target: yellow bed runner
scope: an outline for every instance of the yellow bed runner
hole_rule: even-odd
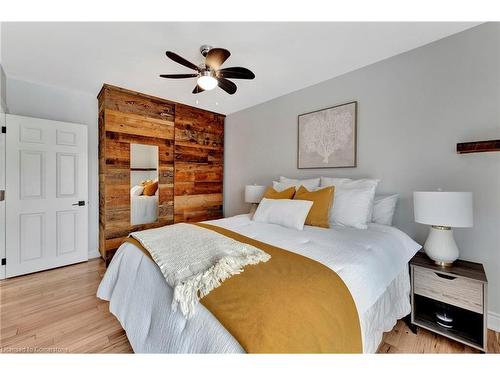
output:
[[[241,274],[232,276],[211,292],[200,301],[223,325],[248,353],[362,353],[361,333],[358,315],[353,299],[347,287],[339,276],[329,268],[314,260],[250,238],[220,227],[207,224],[193,224],[208,229],[238,241],[252,245],[271,255],[269,262],[246,266]],[[127,241],[137,245],[146,255],[150,254],[135,240],[128,237]]]

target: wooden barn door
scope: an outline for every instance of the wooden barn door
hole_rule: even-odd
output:
[[[176,104],[175,115],[175,175],[174,188],[175,192],[174,207],[174,216],[175,222],[196,222],[213,219],[223,218],[223,158],[224,136],[224,116],[184,105]]]
[[[173,203],[174,197],[173,186],[174,162],[173,157],[174,145],[174,104],[167,101],[105,84],[99,95],[99,138],[100,214],[100,251],[104,259],[109,262],[115,251],[127,236],[131,232],[172,224],[173,220]],[[154,223],[135,225],[131,224],[131,205],[130,190],[131,186],[130,171],[130,156],[131,144],[158,146],[158,166],[159,194],[157,219]]]

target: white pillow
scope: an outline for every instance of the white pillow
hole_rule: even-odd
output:
[[[286,177],[280,176],[280,182],[273,181],[273,188],[277,191],[282,191],[292,186],[293,186],[297,189],[302,185],[310,191],[317,189],[320,185],[320,178],[304,179],[290,179]]]
[[[362,179],[356,180],[337,178],[321,177],[321,187],[331,186],[335,186],[333,205],[330,211],[330,223],[350,226],[361,229],[367,229],[367,223],[372,221],[373,203],[376,188],[379,182],[379,179]]]
[[[137,186],[133,186],[130,190],[130,195],[133,196],[139,196],[143,194],[144,187],[139,185],[135,185]]]
[[[282,199],[271,199],[263,198],[257,208],[252,220],[259,222],[276,224],[293,229],[302,230],[307,216],[313,204],[313,201]]]
[[[387,225],[391,226],[392,224],[394,214],[399,195],[397,194],[390,195],[375,195],[374,200],[373,206],[372,221],[379,224]]]
[[[339,178],[325,177],[321,176],[321,182],[320,187],[334,186],[339,187],[345,189],[349,188],[353,189],[366,188],[371,188],[375,189],[380,181],[379,179],[359,179]]]
[[[285,190],[291,187],[295,187],[296,190],[299,188],[293,184],[279,182],[277,181],[273,181],[273,188],[278,192],[284,191]],[[299,186],[300,188],[300,185]]]
[[[332,209],[330,211],[330,216],[329,221],[333,224],[337,224],[354,227],[360,229],[367,229],[367,224],[371,218],[374,194],[374,191],[370,189],[335,189],[334,198]]]

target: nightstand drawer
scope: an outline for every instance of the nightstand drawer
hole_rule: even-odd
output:
[[[465,278],[446,275],[421,267],[414,266],[414,293],[459,307],[482,314],[483,312],[483,284],[477,281]]]

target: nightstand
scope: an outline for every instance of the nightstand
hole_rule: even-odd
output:
[[[411,323],[485,352],[487,347],[487,278],[482,264],[459,260],[455,261],[451,267],[442,267],[437,265],[421,251],[416,254],[410,262],[411,278]]]

